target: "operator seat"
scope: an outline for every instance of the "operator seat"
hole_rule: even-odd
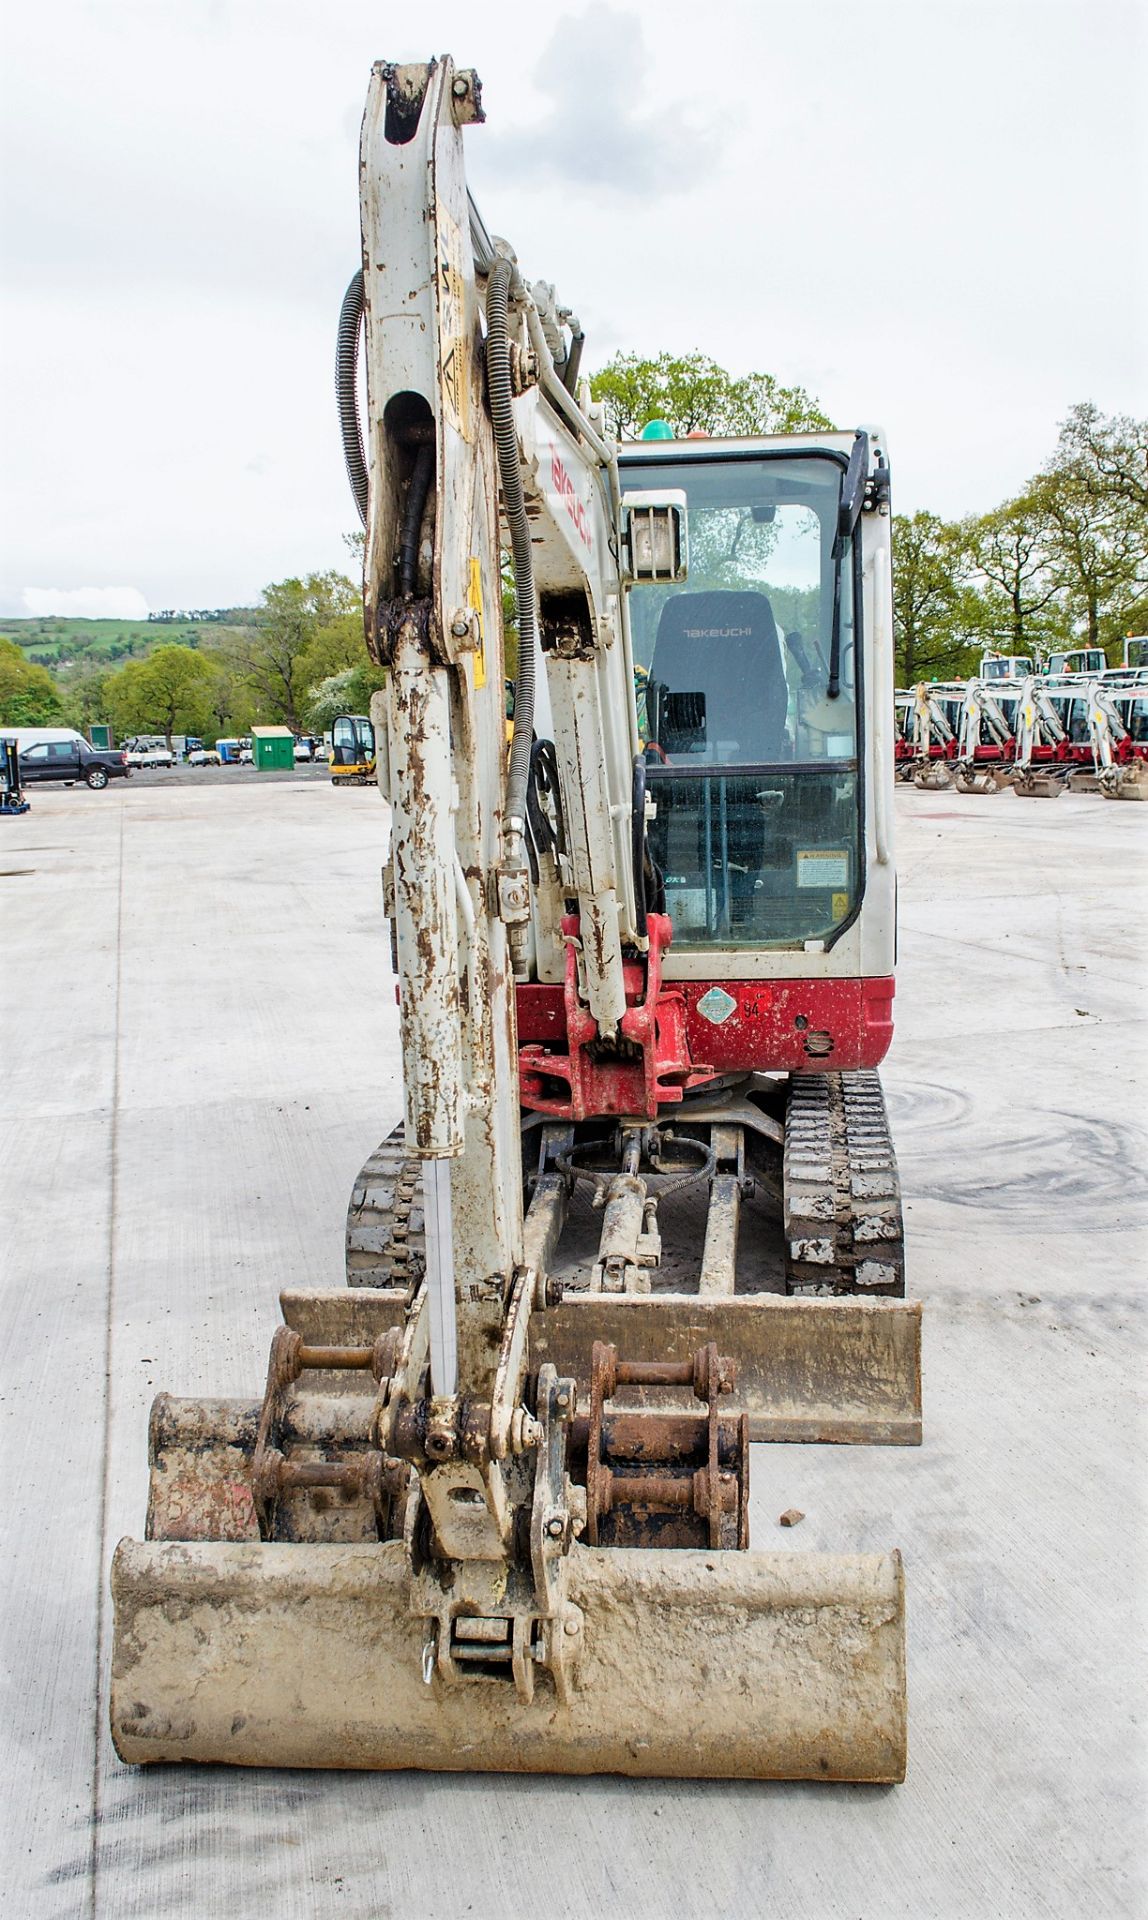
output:
[[[705,698],[705,740],[708,760],[717,758],[741,765],[778,760],[785,755],[788,692],[777,628],[770,602],[764,593],[736,589],[674,595],[662,609],[650,666],[650,677],[672,694],[702,693]],[[686,765],[690,757],[688,751],[681,756]]]

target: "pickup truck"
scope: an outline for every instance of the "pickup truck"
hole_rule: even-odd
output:
[[[19,773],[21,786],[53,780],[71,785],[83,780],[92,790],[105,789],[112,778],[128,777],[131,770],[122,751],[96,749],[77,737],[38,742],[22,748],[19,754]]]

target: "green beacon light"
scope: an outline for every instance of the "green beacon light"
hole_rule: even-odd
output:
[[[666,421],[659,419],[652,419],[643,429],[640,436],[641,440],[670,440],[675,437],[671,427]]]

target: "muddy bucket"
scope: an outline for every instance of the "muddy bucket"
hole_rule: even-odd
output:
[[[1061,775],[1030,770],[1014,772],[1011,778],[1012,789],[1018,798],[1055,798],[1060,796],[1065,787],[1065,778]]]
[[[1148,760],[1137,758],[1119,765],[1106,768],[1099,778],[1099,789],[1105,798],[1134,801],[1148,801]]]
[[[482,1676],[449,1686],[426,1659],[427,1622],[408,1609],[408,1568],[401,1542],[345,1546],[124,1541],[111,1572],[115,1612],[111,1721],[116,1750],[129,1763],[192,1761],[244,1765],[896,1782],[905,1776],[906,1732],[903,1577],[899,1554],[847,1555],[571,1548],[567,1632],[576,1647],[566,1705],[543,1676],[525,1705],[505,1679]]]

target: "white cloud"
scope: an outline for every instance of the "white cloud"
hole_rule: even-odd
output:
[[[494,176],[527,178],[536,185],[558,181],[580,194],[588,187],[645,201],[676,201],[684,192],[697,190],[711,174],[721,148],[718,136],[678,95],[669,98],[654,80],[650,50],[639,15],[594,0],[580,15],[561,14],[534,70],[534,85],[549,102],[545,117],[523,127],[494,128],[486,137],[487,161]],[[689,93],[691,82],[686,76],[681,90]],[[688,148],[688,170],[681,160]]]
[[[137,588],[108,586],[61,589],[29,587],[23,590],[24,609],[29,616],[41,618],[55,617],[145,619],[149,612],[148,601]]]

